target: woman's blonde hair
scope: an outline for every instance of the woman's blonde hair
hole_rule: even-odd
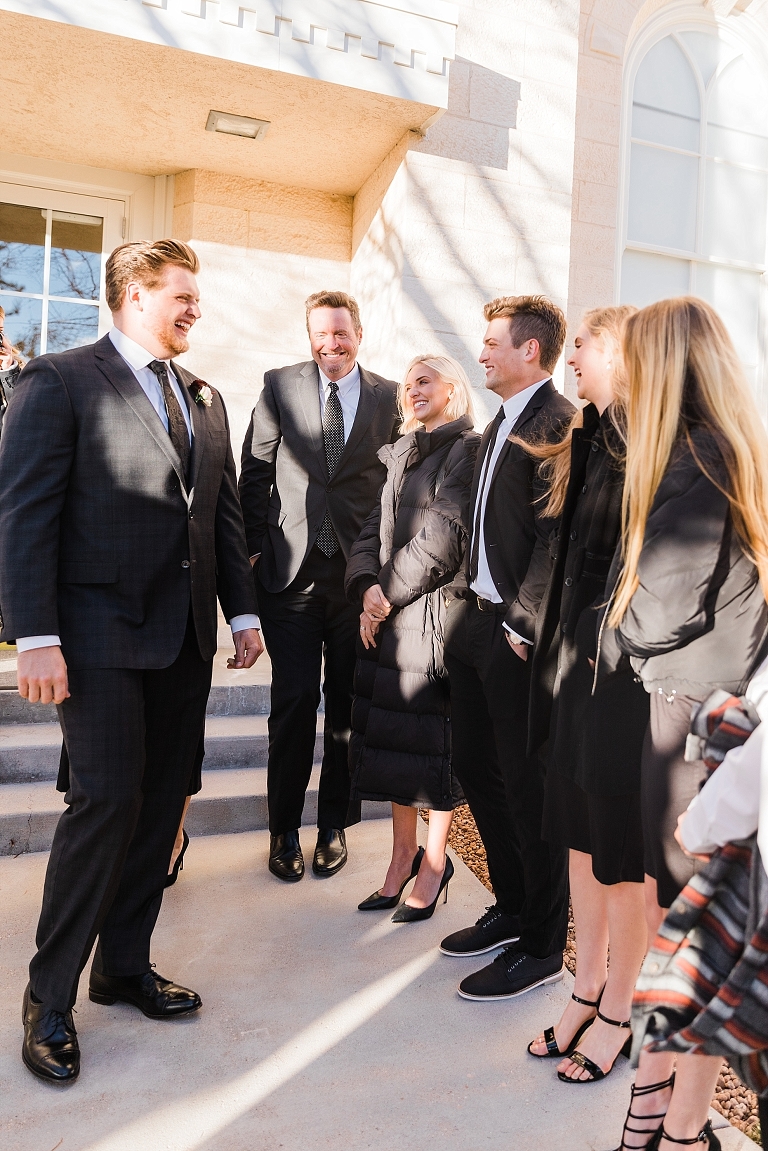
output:
[[[626,380],[621,353],[621,338],[625,321],[638,310],[629,304],[615,307],[596,308],[585,313],[582,322],[587,328],[591,336],[610,349],[612,356],[612,383],[614,398],[608,413],[622,440],[624,439],[624,411],[626,396]],[[547,491],[545,495],[544,515],[555,518],[561,515],[564,507],[570,472],[572,435],[575,429],[583,427],[583,409],[579,409],[574,415],[563,439],[554,443],[543,442],[535,445],[520,439],[515,440],[537,459],[541,460],[540,473],[547,483]]]
[[[465,371],[455,359],[446,355],[422,355],[416,357],[410,362],[398,387],[398,405],[402,418],[402,423],[399,430],[401,435],[408,434],[422,426],[413,413],[407,413],[405,402],[405,388],[408,377],[413,368],[421,364],[433,370],[443,382],[451,386],[453,390],[444,414],[449,422],[468,415],[475,426],[475,414],[471,386]]]
[[[719,315],[705,301],[692,297],[679,297],[654,303],[627,320],[622,346],[628,379],[626,475],[622,509],[622,542],[624,563],[608,622],[613,628],[619,624],[639,583],[637,573],[649,512],[676,443],[685,437],[700,468],[728,498],[734,527],[745,551],[757,567],[763,591],[768,599],[768,438],[732,342]],[[691,424],[703,424],[713,436],[723,460],[726,476],[724,487],[708,470],[707,460],[697,457],[691,437]]]

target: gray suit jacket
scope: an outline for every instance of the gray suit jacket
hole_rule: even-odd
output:
[[[396,402],[397,384],[360,367],[360,398],[354,423],[336,471],[329,480],[321,421],[318,368],[314,360],[284,368],[268,371],[244,441],[239,485],[249,554],[261,553],[259,579],[268,592],[281,592],[292,582],[313,546],[327,509],[346,559],[377,499],[387,471],[376,455],[381,445],[397,440],[400,421]]]
[[[106,336],[94,345],[32,359],[22,372],[6,417],[0,448],[0,592],[2,639],[58,633],[67,663],[74,668],[162,668],[171,665],[181,649],[191,605],[201,656],[210,659],[216,650],[216,595],[227,618],[256,611],[224,404],[216,391],[211,408],[194,402],[194,376],[173,365],[188,392],[194,438],[188,489],[170,438],[130,368]]]

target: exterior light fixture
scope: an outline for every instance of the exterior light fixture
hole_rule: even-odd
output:
[[[206,130],[258,140],[263,139],[270,125],[270,122],[248,117],[211,110],[206,123]]]

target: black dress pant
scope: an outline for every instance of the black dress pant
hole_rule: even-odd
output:
[[[546,765],[540,756],[526,756],[530,663],[515,655],[505,638],[502,613],[481,612],[475,598],[451,601],[447,616],[445,662],[451,684],[452,766],[461,784],[486,849],[490,878],[498,904],[507,914],[521,916],[520,949],[540,959],[562,950],[566,944],[568,913],[568,852],[545,842],[541,835]]]
[[[359,609],[347,602],[344,592],[346,562],[341,550],[329,559],[314,546],[293,583],[282,593],[268,593],[257,579],[259,614],[272,667],[271,708],[269,719],[268,797],[270,832],[277,835],[300,827],[306,792],[312,770],[323,661],[325,709],[323,758],[319,785],[317,827],[342,829],[360,821],[360,802],[350,802],[350,777],[348,756]]]
[[[107,975],[125,976],[147,972],[150,967],[150,940],[161,904],[170,859],[203,730],[213,662],[201,658],[191,620],[179,655],[170,667],[159,670],[113,669],[69,670],[70,697],[58,708],[70,765],[66,805],[55,833],[46,875],[42,909],[36,939],[38,950],[30,965],[30,983],[35,996],[49,1007],[66,1012],[75,1002],[79,978],[98,935],[93,968]]]

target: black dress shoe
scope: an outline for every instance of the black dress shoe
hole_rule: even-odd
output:
[[[270,836],[269,870],[277,877],[288,882],[296,882],[302,879],[305,869],[303,857],[300,846],[298,829],[280,834]]]
[[[517,942],[520,935],[519,917],[510,915],[502,911],[497,904],[486,908],[485,913],[477,920],[474,926],[454,932],[443,940],[439,950],[446,955],[460,957],[469,957],[484,954],[497,948]]]
[[[328,877],[334,875],[346,864],[348,857],[344,830],[320,828],[318,832],[318,836],[313,861],[313,873],[319,877]]]
[[[38,1077],[48,1082],[63,1084],[70,1083],[77,1079],[80,1069],[80,1052],[71,1010],[64,1013],[47,1008],[44,1004],[36,1001],[27,985],[23,1001],[24,1040],[22,1050],[22,1059],[29,1070]]]
[[[458,987],[459,995],[468,999],[489,1001],[516,997],[536,988],[560,981],[564,977],[563,956],[561,951],[543,959],[535,958],[513,946],[506,948],[486,967],[465,978]]]
[[[163,978],[152,968],[142,975],[128,976],[109,976],[90,970],[89,997],[92,1002],[107,1005],[122,1002],[136,1006],[150,1019],[169,1019],[196,1012],[202,1005],[202,1000],[197,993]]]

